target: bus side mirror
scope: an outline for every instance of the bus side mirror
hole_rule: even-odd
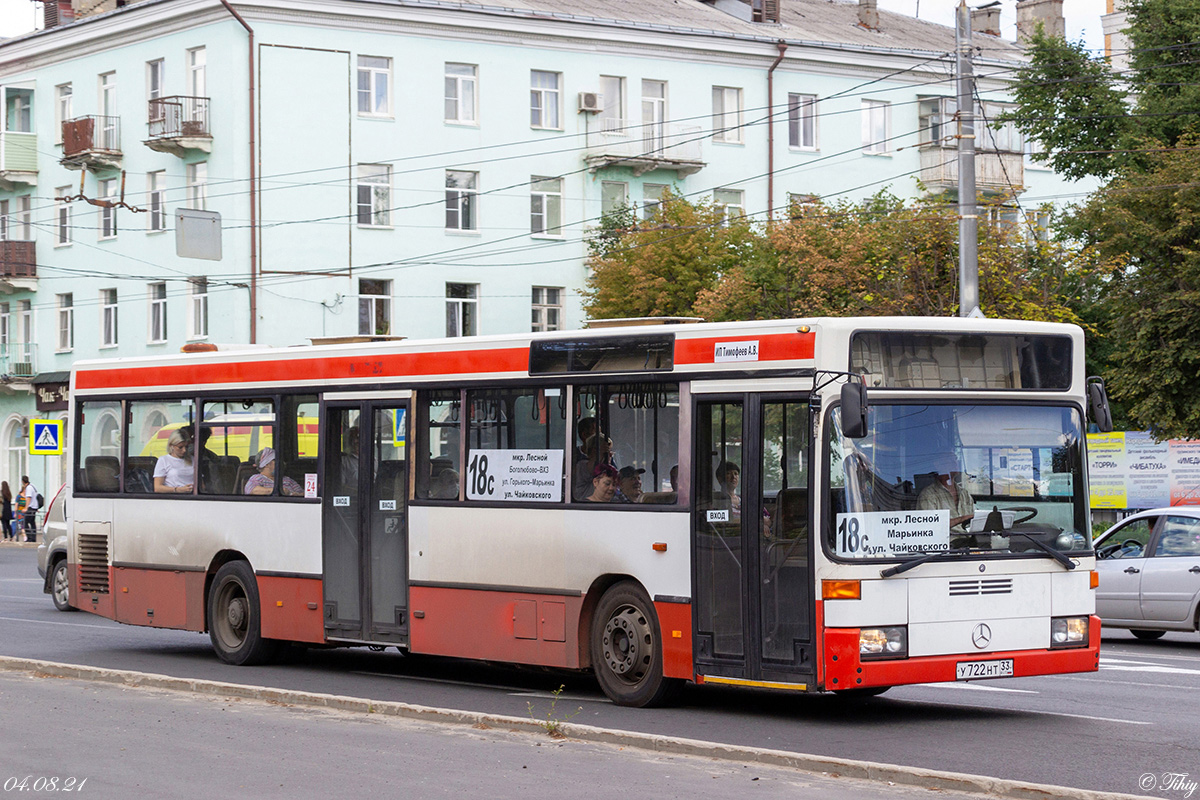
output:
[[[867,434],[867,411],[868,407],[866,385],[857,381],[849,381],[841,387],[841,411],[842,433],[844,437],[853,439],[862,438]]]
[[[1103,379],[1097,376],[1092,376],[1087,379],[1087,390],[1089,402],[1089,412],[1093,421],[1101,432],[1107,433],[1113,430],[1112,416]]]

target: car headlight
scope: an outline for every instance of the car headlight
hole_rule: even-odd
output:
[[[903,658],[907,656],[907,628],[903,626],[893,626],[888,627],[860,630],[860,660]]]
[[[1051,619],[1051,647],[1056,648],[1085,646],[1088,642],[1089,636],[1088,626],[1090,621],[1087,616],[1080,617],[1063,617]]]

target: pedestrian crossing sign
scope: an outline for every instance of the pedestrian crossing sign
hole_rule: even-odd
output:
[[[63,441],[64,421],[58,420],[32,419],[30,423],[29,452],[32,455],[59,455],[63,453]]]

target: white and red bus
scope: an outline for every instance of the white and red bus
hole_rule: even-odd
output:
[[[70,605],[125,623],[208,632],[218,657],[232,664],[262,663],[284,642],[331,646],[395,646],[407,652],[594,671],[604,692],[621,705],[658,704],[685,681],[818,691],[876,692],[901,684],[1096,670],[1100,642],[1084,453],[1089,396],[1080,329],[1071,325],[939,318],[825,319],[622,327],[560,333],[232,350],[77,363],[71,378],[73,465],[68,513]],[[161,459],[177,457],[174,485]]]

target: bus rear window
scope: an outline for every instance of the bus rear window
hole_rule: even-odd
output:
[[[1067,390],[1071,381],[1072,342],[1068,336],[1005,334],[971,334],[868,331],[855,334],[851,341],[851,372],[865,374],[868,386],[887,388],[1035,389]]]

